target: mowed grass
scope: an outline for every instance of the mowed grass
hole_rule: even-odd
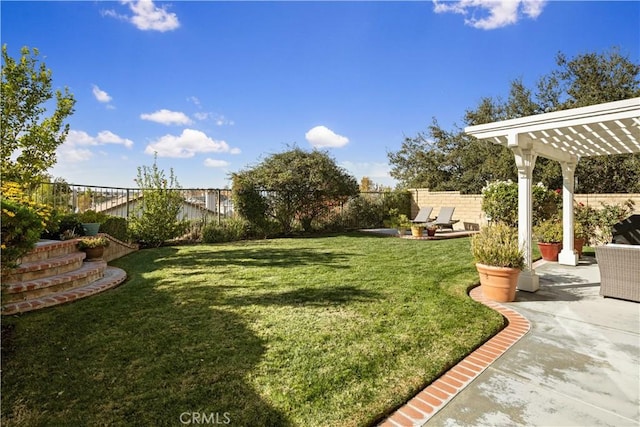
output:
[[[3,319],[2,368],[2,425],[159,425],[177,425],[199,413],[236,426],[355,426],[375,423],[504,326],[501,316],[467,297],[467,289],[479,280],[470,255],[469,240],[417,241],[376,237],[356,233],[338,236],[267,240],[228,244],[169,247],[139,251],[113,263],[127,271],[130,278],[118,288],[75,303]]]

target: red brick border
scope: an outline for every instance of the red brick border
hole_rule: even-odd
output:
[[[525,335],[530,329],[530,324],[528,320],[514,310],[499,303],[485,298],[479,286],[471,290],[469,295],[475,300],[497,311],[507,319],[508,323],[507,327],[490,339],[428,386],[379,424],[380,427],[397,427],[420,426],[424,424],[496,360]]]

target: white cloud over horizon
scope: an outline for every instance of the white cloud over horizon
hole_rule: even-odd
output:
[[[469,0],[449,1],[433,0],[435,13],[454,13],[463,15],[465,24],[478,29],[490,30],[504,27],[515,24],[523,17],[535,19],[541,14],[548,0]]]
[[[206,158],[204,162],[204,166],[212,168],[221,168],[228,167],[230,163],[224,160],[214,159],[210,158]]]
[[[120,14],[112,9],[102,11],[103,15],[119,19],[131,23],[137,28],[144,31],[150,31],[148,30],[163,32],[175,30],[180,27],[180,23],[176,14],[167,11],[166,6],[160,7],[156,6],[152,0],[121,0],[121,3],[127,5],[133,14],[131,15]]]
[[[388,163],[374,162],[361,162],[343,161],[338,164],[360,180],[366,176],[376,183],[386,185],[390,185],[390,182],[394,181],[390,174],[391,167]]]
[[[65,141],[57,150],[57,155],[60,160],[64,162],[73,163],[84,161],[91,159],[95,153],[89,147],[95,147],[109,144],[122,145],[130,149],[134,144],[132,140],[125,138],[119,136],[110,131],[106,130],[100,132],[95,136],[90,136],[87,132],[74,130],[70,130]]]
[[[140,119],[150,121],[166,125],[189,125],[194,122],[185,114],[181,112],[171,111],[167,109],[162,109],[152,113],[144,113],[140,115]]]
[[[339,148],[345,146],[349,142],[348,138],[337,134],[330,129],[324,126],[317,126],[306,132],[305,137],[309,144],[315,148],[323,148],[327,147],[334,148]]]
[[[145,154],[152,154],[156,153],[160,157],[183,158],[190,158],[200,153],[208,153],[212,152],[237,154],[240,150],[230,148],[228,144],[224,141],[215,140],[208,136],[202,131],[191,129],[184,129],[182,133],[178,136],[169,134],[161,137],[146,146]]]

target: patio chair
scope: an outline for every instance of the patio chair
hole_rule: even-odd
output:
[[[430,216],[432,212],[433,208],[428,206],[427,207],[423,207],[421,208],[416,216],[411,222],[415,224],[426,223],[427,223],[431,220]]]
[[[439,212],[437,217],[435,221],[429,222],[428,221],[427,226],[431,226],[435,225],[440,229],[447,228],[453,230],[453,225],[460,220],[451,220],[455,209],[454,207],[442,207]]]

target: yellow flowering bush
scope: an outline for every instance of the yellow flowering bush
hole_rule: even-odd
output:
[[[55,226],[55,219],[50,207],[33,201],[25,194],[20,185],[14,182],[3,182],[0,189],[1,207],[1,263],[3,272],[17,266],[19,259],[34,248],[42,233],[47,227]]]

